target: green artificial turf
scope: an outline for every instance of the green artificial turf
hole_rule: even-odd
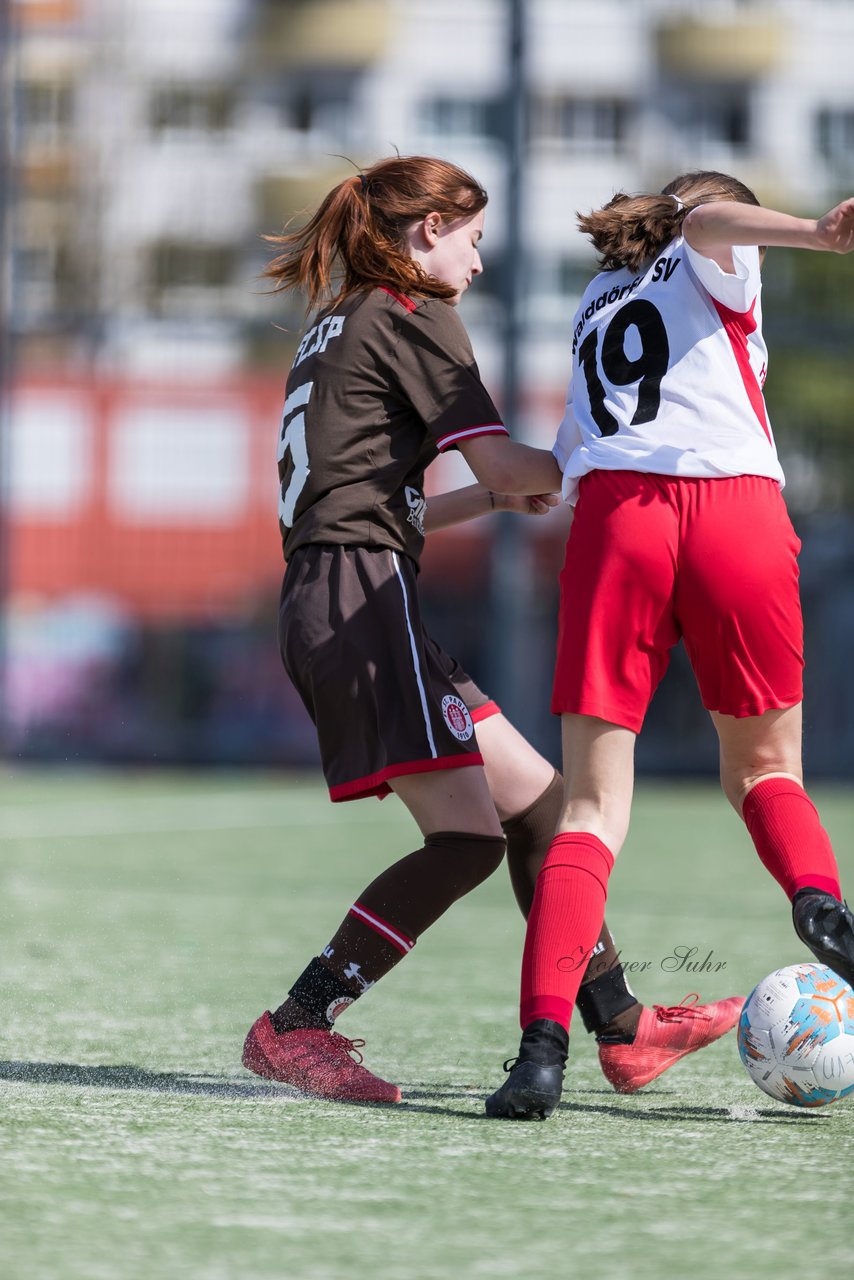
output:
[[[435,926],[409,957],[337,1025],[346,1034],[365,1037],[367,1065],[402,1085],[404,1102],[385,1109],[313,1101],[245,1073],[238,1059],[245,1030],[265,1007],[275,1007],[304,963],[324,945],[355,895],[380,869],[418,844],[413,824],[395,799],[331,807],[317,780],[259,775],[8,772],[0,778],[0,1274],[7,1280],[223,1280],[286,1277],[292,1280],[445,1280],[452,1277],[595,1277],[599,1280],[792,1276],[851,1268],[847,1207],[853,1190],[854,1099],[811,1114],[770,1101],[749,1082],[731,1034],[630,1098],[614,1094],[598,1069],[595,1046],[579,1026],[573,1032],[565,1102],[545,1125],[487,1121],[481,1100],[502,1081],[501,1062],[518,1048],[517,985],[523,930],[503,869]],[[712,785],[639,785],[632,831],[613,877],[608,917],[642,1000],[669,1004],[696,990],[706,999],[744,993],[769,970],[808,957],[792,932],[785,897],[759,865],[743,829]],[[854,878],[854,792],[839,788],[814,792],[849,886]],[[698,973],[678,964],[691,947]]]

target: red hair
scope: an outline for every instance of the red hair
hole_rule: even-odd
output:
[[[306,225],[296,231],[264,238],[281,249],[262,274],[276,281],[276,290],[300,289],[306,296],[310,310],[334,295],[341,297],[363,288],[387,285],[397,292],[449,299],[455,295],[455,288],[427,274],[408,252],[406,237],[409,227],[435,211],[448,221],[470,217],[485,207],[488,194],[470,174],[445,160],[421,156],[398,156],[381,160],[357,176],[345,179],[330,191]]]

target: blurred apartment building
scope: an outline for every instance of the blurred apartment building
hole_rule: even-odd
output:
[[[472,170],[490,191],[483,276],[462,305],[482,372],[500,397],[502,369],[500,280],[505,231],[505,160],[501,109],[508,82],[508,2],[501,0],[87,0],[6,0],[12,15],[4,65],[14,107],[2,177],[8,254],[4,278],[12,368],[5,508],[11,531],[7,576],[12,608],[11,664],[48,608],[62,611],[72,597],[125,620],[211,620],[245,615],[280,576],[272,461],[283,381],[302,314],[296,301],[271,297],[257,277],[269,253],[261,237],[316,202],[335,181],[393,150],[442,154]],[[734,171],[768,201],[806,214],[823,208],[854,180],[854,5],[839,0],[530,0],[525,7],[529,142],[522,199],[526,297],[522,328],[523,418],[516,431],[547,443],[563,410],[570,318],[593,261],[573,217],[621,189],[651,189],[687,167]],[[44,673],[34,673],[23,696],[24,721],[44,690]],[[442,459],[442,486],[464,478],[455,459]],[[46,662],[55,662],[58,640],[44,643]],[[56,631],[69,635],[67,613]]]
[[[264,259],[261,232],[275,230],[350,170],[341,154],[362,165],[393,149],[446,154],[475,171],[493,195],[485,246],[487,269],[501,254],[504,164],[499,110],[506,77],[506,0],[294,0],[12,0],[15,125],[11,163],[12,313],[18,365],[88,368],[136,376],[204,376],[282,363],[271,308],[254,279]],[[653,187],[687,166],[733,170],[770,201],[807,212],[822,206],[854,177],[854,5],[830,0],[527,0],[530,148],[524,203],[533,379],[563,382],[562,362],[536,358],[544,337],[555,328],[559,350],[589,260],[572,215],[618,190]],[[486,339],[495,305],[488,272],[469,299],[468,318],[491,365]]]
[[[244,511],[247,525],[269,475],[257,472],[250,438],[257,415],[275,420],[281,383],[302,316],[297,300],[271,299],[257,276],[268,254],[261,237],[317,201],[337,179],[392,150],[445,154],[473,171],[492,193],[484,249],[485,271],[463,308],[484,376],[500,396],[502,367],[500,283],[505,215],[501,101],[508,83],[507,0],[298,0],[14,0],[9,66],[14,82],[14,127],[6,180],[12,260],[7,289],[16,374],[97,380],[98,385],[160,387],[158,404],[135,403],[123,430],[111,424],[113,505],[139,522]],[[618,189],[652,189],[686,167],[734,170],[767,200],[805,213],[822,207],[854,177],[854,5],[833,0],[528,0],[525,9],[530,144],[523,191],[523,236],[528,297],[522,324],[523,419],[515,431],[546,442],[560,416],[567,369],[567,332],[592,257],[574,226],[574,210],[592,207]],[[20,406],[14,502],[47,484],[37,420],[57,461],[54,485],[72,486],[84,452],[73,444],[82,419],[92,415],[63,396],[64,427],[56,399]],[[172,384],[209,387],[219,406],[184,405],[164,440],[156,425]],[[242,386],[251,374],[256,390],[237,426],[223,383]],[[204,418],[204,463],[190,457]],[[442,484],[461,474],[446,460]],[[175,594],[184,599],[190,583],[176,579]]]

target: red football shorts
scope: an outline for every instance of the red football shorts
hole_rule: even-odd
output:
[[[598,470],[583,477],[560,580],[560,612],[552,711],[591,715],[638,732],[654,692],[667,667],[671,648],[683,638],[706,709],[737,717],[753,716],[802,701],[803,633],[796,558],[800,547],[776,481],[754,476],[713,479],[678,478],[637,472]]]

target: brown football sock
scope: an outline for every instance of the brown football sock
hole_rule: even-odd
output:
[[[323,1027],[331,1025],[336,1016],[387,973],[411,950],[418,938],[458,899],[468,893],[495,871],[504,856],[505,838],[454,832],[437,832],[426,837],[424,847],[405,857],[377,877],[359,896],[320,957],[315,958],[290,990],[289,998],[271,1015],[275,1030],[280,1033],[299,1027]]]
[[[507,842],[507,864],[513,891],[522,914],[527,920],[533,901],[537,877],[549,845],[555,834],[563,803],[563,779],[556,771],[551,781],[543,793],[525,810],[502,823]]]

